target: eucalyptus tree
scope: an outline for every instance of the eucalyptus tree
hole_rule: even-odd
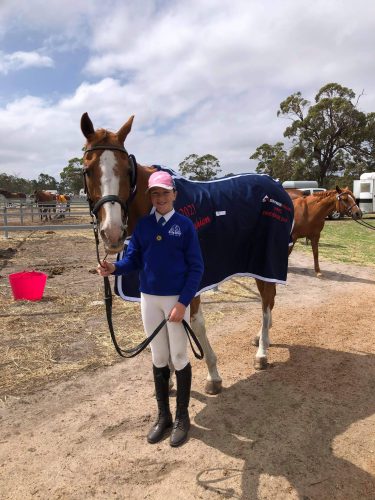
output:
[[[60,174],[61,180],[60,187],[62,191],[66,193],[70,192],[78,194],[80,190],[83,186],[82,173],[82,167],[83,159],[75,157],[69,160],[67,165]]]
[[[210,154],[199,156],[196,154],[191,154],[182,161],[178,166],[180,171],[182,175],[187,177],[192,180],[203,181],[211,180],[217,176],[217,174],[221,172],[220,163],[218,159],[214,156]]]
[[[276,179],[278,179],[282,182],[286,180],[290,180],[294,178],[294,175],[298,175],[297,162],[291,159],[287,152],[284,149],[284,142],[277,142],[276,144],[272,145],[265,143],[258,147],[254,153],[250,157],[250,159],[258,160],[258,166],[255,168],[257,173],[267,174]]]
[[[311,105],[299,92],[292,94],[281,103],[277,114],[291,119],[291,123],[284,132],[284,136],[292,141],[292,146],[289,152],[290,158],[302,162],[304,178],[316,179],[323,186],[327,178],[343,173],[358,163],[369,162],[374,159],[374,113],[367,114],[358,109],[359,96],[357,100],[354,91],[335,83],[329,83],[322,87],[315,96],[315,104]]]

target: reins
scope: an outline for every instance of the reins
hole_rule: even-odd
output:
[[[137,165],[134,155],[128,155],[132,164],[132,169],[130,175],[130,195],[127,201],[123,202],[117,195],[109,195],[101,198],[94,204],[91,199],[87,187],[86,179],[87,171],[83,168],[84,187],[90,210],[90,214],[93,220],[93,229],[95,240],[97,262],[101,265],[99,250],[99,246],[100,242],[99,238],[98,221],[97,216],[99,209],[104,203],[111,202],[112,204],[116,202],[120,204],[124,212],[125,220],[124,228],[127,229],[127,222],[129,214],[129,205],[136,195]],[[141,353],[150,343],[162,329],[166,325],[168,318],[163,320],[157,327],[152,334],[135,347],[128,349],[122,349],[118,344],[112,321],[112,310],[113,296],[110,282],[108,277],[103,277],[104,285],[104,299],[106,310],[107,321],[112,341],[117,352],[121,357],[128,358],[134,357]],[[198,339],[188,323],[183,318],[182,323],[184,328],[194,355],[197,359],[202,360],[204,356],[203,350]],[[85,150],[84,154],[93,150],[116,150],[127,153],[126,149],[121,147],[99,145]],[[193,341],[199,351],[199,353],[194,349]],[[107,255],[103,258],[106,259]]]
[[[128,358],[134,357],[141,353],[151,342],[167,323],[168,319],[164,319],[157,327],[150,336],[143,340],[141,343],[134,347],[129,349],[122,349],[118,344],[114,330],[112,320],[112,293],[110,283],[108,277],[104,277],[104,296],[106,311],[107,321],[112,341],[117,352],[121,357]],[[204,356],[203,350],[195,334],[188,323],[183,318],[182,323],[188,338],[192,350],[194,355],[197,359],[202,360]],[[194,348],[193,341],[200,352],[198,353]]]
[[[366,220],[365,222],[362,218],[361,220],[353,219],[355,222],[362,226],[372,230],[375,230],[375,226],[373,226],[369,223]]]

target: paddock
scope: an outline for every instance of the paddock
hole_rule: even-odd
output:
[[[14,203],[9,203],[9,200],[3,201],[0,200],[0,233],[7,240],[12,232],[24,231],[28,232],[33,231],[40,231],[53,230],[57,231],[64,230],[70,230],[72,225],[77,229],[91,228],[88,204],[86,200],[76,199],[71,200],[68,212],[64,206],[56,205],[56,211],[51,216],[51,220],[45,221],[40,221],[40,207],[33,201],[29,199],[26,203],[21,201]]]
[[[270,371],[255,372],[251,361],[256,349],[250,342],[259,328],[259,300],[254,280],[243,278],[229,281],[219,287],[219,292],[208,292],[202,295],[209,337],[215,348],[225,384],[223,393],[213,398],[204,394],[205,365],[193,359],[192,428],[190,440],[177,452],[172,452],[166,439],[153,448],[146,443],[142,429],[154,414],[149,351],[134,359],[122,361],[115,352],[109,337],[102,300],[102,280],[93,273],[96,265],[92,231],[72,229],[68,231],[12,232],[7,240],[0,239],[2,265],[0,283],[0,356],[1,370],[0,399],[1,463],[0,490],[4,499],[38,498],[163,498],[174,495],[177,483],[183,499],[242,498],[290,498],[371,499],[375,490],[375,403],[373,393],[375,374],[375,348],[373,343],[375,267],[352,266],[324,260],[325,279],[317,280],[311,266],[311,257],[295,250],[290,257],[288,285],[277,287],[278,301],[269,354]],[[35,303],[12,300],[7,274],[29,268],[46,272],[49,276],[43,300]],[[115,300],[116,326],[121,342],[136,343],[143,335],[138,305]]]

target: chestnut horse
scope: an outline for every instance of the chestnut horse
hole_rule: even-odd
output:
[[[84,113],[81,119],[81,130],[87,141],[84,155],[83,170],[87,195],[105,251],[109,254],[119,253],[123,250],[125,238],[132,233],[139,218],[150,213],[152,206],[146,191],[149,177],[157,168],[142,166],[135,162],[135,158],[128,154],[124,146],[125,140],[131,130],[134,115],[115,133],[103,129],[95,130],[88,114]],[[264,219],[280,220],[284,210],[288,210],[288,219],[282,219],[282,244],[273,233],[264,235],[264,241],[269,242],[286,272],[287,268],[289,231],[292,224],[293,206],[282,187],[270,178],[253,174],[259,182],[268,182],[273,185],[282,203],[265,195],[260,206],[241,206],[243,219],[249,217],[252,211],[264,214]],[[269,332],[272,322],[271,312],[274,306],[277,280],[256,278],[255,277],[262,303],[262,325],[255,341],[258,348],[255,358],[255,369],[263,369],[267,368],[267,350],[270,344]],[[202,310],[199,297],[195,297],[191,303],[190,311],[191,317],[191,325],[198,338],[203,349],[208,369],[208,373],[205,391],[210,394],[216,394],[221,391],[222,380],[218,372],[216,356],[207,338]],[[226,260],[233,259],[232,255],[226,255]],[[256,247],[263,248],[259,242]],[[215,215],[223,215],[220,211]],[[261,191],[259,185],[256,191]],[[235,199],[231,198],[233,206]]]
[[[21,192],[10,192],[6,190],[2,189],[0,189],[0,195],[4,196],[7,200],[8,199],[26,200],[26,194]]]
[[[304,196],[303,192],[301,190],[294,188],[285,188],[285,190],[289,195],[292,200],[297,199],[295,198],[300,198]]]
[[[335,210],[349,215],[354,219],[361,219],[362,213],[356,203],[355,196],[348,188],[341,189],[337,186],[335,190],[329,190],[317,193],[307,196],[298,196],[293,199],[294,209],[294,225],[292,233],[293,244],[290,248],[289,254],[291,252],[297,239],[305,237],[311,241],[314,260],[314,268],[317,276],[320,277],[322,273],[320,269],[318,257],[318,246],[321,232],[324,226],[326,217]]]
[[[59,209],[60,215],[62,214],[65,218],[64,212],[70,212],[70,205],[71,199],[70,195],[64,194],[56,194],[55,196],[57,204]]]
[[[43,218],[47,221],[48,219],[52,221],[52,216],[51,212],[56,212],[56,195],[51,193],[40,190],[34,190],[33,196],[39,209],[40,217],[41,222]]]

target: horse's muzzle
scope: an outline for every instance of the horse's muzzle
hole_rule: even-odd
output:
[[[363,215],[362,211],[359,208],[358,211],[353,212],[352,210],[351,217],[356,220],[358,219],[361,219]]]
[[[100,234],[105,250],[109,254],[114,254],[118,253],[122,251],[124,247],[124,242],[126,238],[127,234],[124,230],[119,234],[118,232],[116,235],[112,234],[109,235],[104,229],[100,230]]]
[[[107,248],[109,247],[104,246],[105,250],[108,255],[115,255],[122,252],[124,248],[123,246],[120,246],[115,249]]]

